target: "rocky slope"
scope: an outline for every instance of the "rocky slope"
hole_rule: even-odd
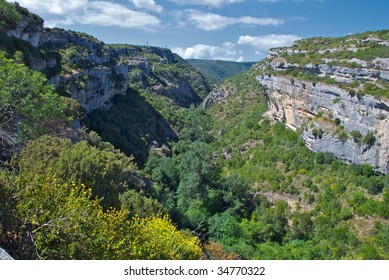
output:
[[[33,69],[43,72],[48,76],[50,83],[54,84],[59,91],[77,100],[87,113],[98,108],[109,108],[113,97],[117,95],[125,95],[132,83],[141,83],[143,88],[168,97],[181,106],[186,107],[194,103],[200,103],[202,98],[209,92],[208,84],[200,73],[189,65],[182,59],[167,49],[126,45],[107,45],[93,37],[86,34],[69,31],[57,28],[43,28],[43,20],[38,16],[30,13],[25,9],[16,5],[19,16],[6,32],[8,44],[7,48],[11,54],[18,50],[22,52],[24,62]],[[187,71],[178,77],[172,73],[175,67],[186,67]],[[151,84],[149,79],[154,79]],[[22,44],[23,48],[18,47]]]
[[[55,86],[58,94],[78,100],[84,113],[80,123],[89,129],[96,131],[102,136],[104,141],[108,141],[129,155],[135,155],[138,163],[142,163],[147,159],[149,147],[159,147],[168,142],[177,139],[177,131],[183,118],[179,116],[185,108],[200,104],[202,100],[210,91],[209,84],[199,71],[168,49],[153,47],[122,44],[109,45],[87,34],[55,28],[43,28],[43,19],[16,4],[4,3],[0,12],[9,15],[4,19],[0,18],[0,49],[5,51],[18,62],[22,62],[31,68],[45,74],[49,82]]]
[[[270,50],[267,59],[254,66],[258,83],[263,86],[264,92],[268,98],[269,109],[268,116],[275,120],[285,122],[288,127],[294,130],[300,130],[307,146],[311,149],[318,152],[328,152],[348,162],[358,164],[368,164],[381,173],[389,173],[389,31],[381,31],[354,35],[341,38],[316,38],[299,41],[289,48],[279,48]],[[219,87],[213,91],[204,103],[205,107],[224,98],[230,94],[228,90]]]

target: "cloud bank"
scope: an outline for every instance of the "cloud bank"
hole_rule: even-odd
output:
[[[241,45],[248,45],[255,49],[257,53],[262,53],[267,52],[270,48],[286,46],[290,46],[295,41],[301,39],[301,37],[294,35],[289,34],[285,35],[267,34],[269,35],[257,36],[252,36],[246,35],[240,36],[237,43]]]
[[[126,28],[151,29],[160,26],[160,19],[147,13],[137,11],[130,9],[123,5],[106,1],[72,0],[18,0],[20,5],[29,9],[29,10],[42,16],[45,20],[46,25],[50,26],[54,26],[76,24],[85,24],[105,26],[118,26]],[[145,1],[133,0],[134,5],[139,6],[145,9],[153,9],[157,11],[161,9],[152,1]]]
[[[196,10],[187,10],[183,15],[191,24],[203,30],[207,31],[211,31],[220,30],[225,28],[231,25],[240,24],[262,26],[277,26],[283,23],[283,21],[278,19],[270,18],[259,18],[246,16],[240,17],[228,17],[212,13],[208,13]]]
[[[190,58],[199,59],[225,60],[228,61],[243,61],[242,53],[235,49],[235,44],[231,42],[226,42],[219,46],[201,44],[197,44],[190,47],[184,48],[173,48],[172,51],[176,53],[185,59],[192,59]]]

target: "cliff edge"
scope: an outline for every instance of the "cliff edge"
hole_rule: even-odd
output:
[[[299,41],[289,48],[279,48],[270,50],[268,58],[257,66],[259,73],[256,80],[263,86],[269,102],[269,111],[268,115],[276,120],[284,121],[288,127],[294,130],[301,129],[303,139],[309,148],[318,152],[330,152],[337,157],[354,164],[369,164],[377,171],[383,173],[389,173],[389,30],[379,32],[370,32],[338,38],[315,38]]]
[[[293,46],[289,47],[271,49],[266,59],[253,66],[252,72],[256,80],[263,88],[263,92],[267,96],[269,110],[267,114],[272,120],[285,122],[286,126],[293,130],[301,132],[302,138],[309,148],[317,152],[328,152],[347,162],[355,164],[369,164],[378,172],[388,174],[389,170],[389,30],[369,32],[338,38],[313,38],[296,41]],[[219,86],[213,90],[203,103],[204,108],[224,100],[235,91],[227,84]]]

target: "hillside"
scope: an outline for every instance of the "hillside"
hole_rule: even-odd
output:
[[[279,48],[270,50],[268,58],[255,66],[256,71],[256,79],[264,88],[269,101],[269,109],[268,116],[278,121],[282,121],[293,130],[302,130],[302,136],[308,147],[317,152],[329,152],[342,159],[351,163],[372,165],[378,172],[389,173],[389,136],[389,102],[388,98],[389,88],[389,40],[387,31],[379,31],[347,36],[343,38],[315,38],[298,41],[290,48]],[[224,98],[230,94],[229,90],[223,87],[213,91],[204,103],[205,107]]]
[[[229,179],[239,178],[250,185],[250,190],[262,205],[274,205],[266,209],[279,217],[274,220],[263,213],[255,212],[244,218],[240,215],[223,216],[224,222],[219,221],[225,227],[236,228],[236,234],[218,233],[213,238],[246,258],[293,259],[365,258],[367,253],[378,252],[365,242],[369,238],[375,239],[388,230],[388,198],[389,176],[374,172],[373,168],[387,174],[387,154],[388,104],[385,96],[387,92],[386,48],[388,31],[380,31],[333,39],[315,38],[297,42],[290,48],[271,49],[268,58],[258,63],[249,71],[231,79],[216,87],[204,101],[203,106],[214,121],[213,131],[215,142],[211,144],[215,160],[221,168],[221,175]],[[366,65],[350,69],[345,61],[334,61],[337,54],[329,51],[323,41],[333,42],[338,51],[349,47],[350,39],[363,41],[359,47],[354,46],[347,60],[351,60],[354,52],[361,59],[361,53],[366,53]],[[365,84],[372,83],[381,94],[377,96],[366,90]],[[262,236],[266,223],[275,223],[267,226],[273,236]],[[352,82],[357,85],[355,95],[348,93]],[[332,56],[334,65],[328,65],[326,55]],[[375,48],[365,47],[373,40]],[[320,63],[311,59],[320,55]],[[291,60],[298,55],[306,59]],[[385,244],[381,252],[389,252]],[[327,70],[326,75],[318,70]],[[364,165],[349,164],[358,162]],[[373,60],[375,65],[369,68]],[[339,59],[344,59],[342,53]]]
[[[362,164],[366,163],[372,166],[378,171],[384,173],[389,173],[389,60],[389,31],[379,31],[353,35],[338,39],[316,38],[301,41],[296,43],[292,48],[274,49],[270,52],[268,60],[257,67],[261,74],[256,78],[265,88],[270,101],[270,113],[278,119],[283,119],[290,128],[294,129],[305,128],[303,135],[304,140],[313,151],[329,152],[351,163]],[[321,131],[320,138],[317,131]]]
[[[42,18],[17,5],[0,0],[0,157],[0,245],[13,259],[140,259],[144,260],[173,259],[389,259],[389,175],[385,175],[388,120],[387,107],[387,31],[373,32],[335,39],[315,38],[299,41],[291,47],[271,50],[268,57],[245,72],[227,79],[212,91],[205,79],[198,71],[168,49],[128,45],[108,45],[89,35],[57,28],[44,30]]]
[[[196,68],[213,84],[218,84],[227,78],[234,76],[250,69],[254,62],[236,62],[230,61],[212,60],[190,59],[185,59],[188,63]]]
[[[109,141],[128,155],[134,155],[138,163],[143,164],[147,157],[149,147],[159,147],[171,140],[176,140],[181,118],[182,109],[199,104],[209,91],[209,85],[203,76],[181,58],[167,49],[153,47],[126,45],[108,45],[89,35],[56,28],[43,28],[43,19],[16,5],[15,8],[9,8],[8,14],[14,14],[13,18],[5,17],[10,22],[1,26],[0,45],[11,56],[16,56],[32,69],[42,72],[61,95],[72,98],[78,102],[87,117],[81,119],[82,125],[99,133],[105,141]]]

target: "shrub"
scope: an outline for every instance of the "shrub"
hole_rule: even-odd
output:
[[[358,131],[353,131],[350,133],[355,143],[356,143],[360,144],[362,139],[362,134]]]
[[[376,139],[373,132],[369,131],[364,137],[363,135],[362,142],[368,146],[370,146],[374,145],[374,144],[376,140]]]
[[[344,142],[348,139],[348,135],[346,131],[342,130],[338,135],[338,139],[342,141],[343,142]]]
[[[13,119],[8,121],[12,123],[17,123],[20,137],[23,140],[33,139],[38,137],[51,131],[53,126],[57,123],[63,121],[71,121],[72,117],[67,117],[64,113],[68,105],[64,102],[64,98],[58,95],[55,91],[53,85],[48,85],[45,77],[39,72],[28,69],[24,64],[15,64],[12,60],[6,59],[3,53],[0,53],[0,111],[6,110],[7,111],[12,110],[12,114],[6,117]]]
[[[29,142],[21,152],[19,159],[19,165],[23,172],[31,177],[37,174],[45,176],[50,173],[55,175],[59,181],[66,183],[73,182],[77,184],[84,184],[92,189],[92,194],[93,198],[104,198],[102,204],[107,208],[112,207],[119,207],[119,195],[128,185],[135,172],[136,168],[132,162],[132,158],[129,158],[117,151],[103,151],[91,146],[85,140],[74,145],[68,140],[63,140],[56,138],[46,136],[34,141]]]

